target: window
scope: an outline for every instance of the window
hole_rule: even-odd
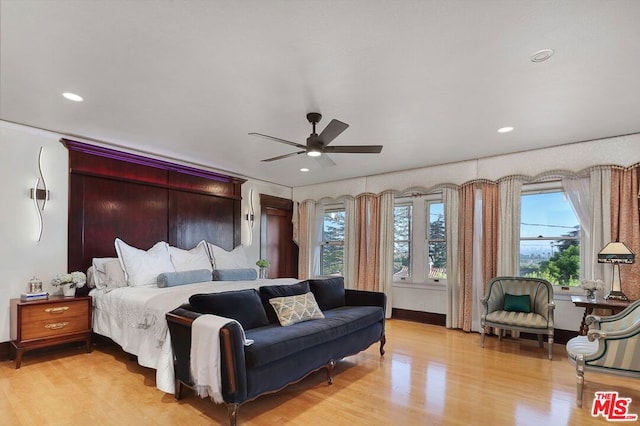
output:
[[[323,229],[321,253],[321,275],[343,275],[344,251],[345,221],[345,209],[329,209],[325,211],[323,218]]]
[[[428,278],[434,280],[447,279],[447,252],[445,226],[444,203],[437,201],[427,201],[427,216],[428,220],[427,229],[428,265]]]
[[[553,189],[534,189],[550,185],[531,185],[528,192],[524,187],[521,199],[520,256],[520,275],[525,276],[543,278],[555,285],[570,286],[577,286],[580,281],[580,223],[558,182]]]
[[[446,277],[447,270],[445,222],[444,215],[444,206],[441,193],[396,198],[394,212],[394,281],[415,284],[442,284]]]
[[[411,276],[411,234],[412,212],[412,204],[401,204],[394,207],[394,259],[393,272],[395,278],[405,279]]]

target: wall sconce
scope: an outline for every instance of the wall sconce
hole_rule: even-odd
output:
[[[621,263],[628,264],[633,264],[635,260],[635,254],[622,242],[609,242],[598,254],[598,263],[609,263],[613,264],[613,274],[611,291],[609,293],[606,297],[607,300],[612,299],[616,300],[629,301],[628,297],[621,291],[620,271],[619,267]]]
[[[42,158],[43,148],[41,146],[38,157],[38,163],[39,177],[36,179],[34,187],[30,189],[30,198],[33,199],[35,208],[39,219],[39,229],[37,241],[40,242],[43,230],[43,220],[42,211],[44,211],[46,203],[50,197],[50,193],[46,186],[46,182],[43,175],[41,162]]]
[[[253,203],[253,188],[251,188],[249,192],[249,206],[248,211],[245,217],[248,222],[249,233],[248,244],[249,246],[252,245],[252,238],[253,230],[255,223],[255,213]]]

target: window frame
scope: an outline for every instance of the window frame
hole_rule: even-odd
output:
[[[428,259],[429,255],[429,243],[436,242],[444,243],[446,248],[447,246],[446,232],[447,222],[445,215],[444,201],[441,192],[438,199],[433,193],[425,199],[425,252]],[[434,204],[442,204],[443,206],[444,234],[443,239],[431,239],[431,233],[430,206]],[[430,278],[430,268],[428,260],[425,265],[425,278],[428,283],[433,284],[446,284],[448,278]],[[448,263],[447,261],[446,269],[448,270]]]

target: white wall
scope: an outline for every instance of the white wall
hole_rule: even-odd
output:
[[[0,298],[0,342],[9,341],[10,318],[9,313],[9,299],[18,297],[27,290],[27,283],[34,274],[43,281],[45,289],[52,293],[53,289],[49,284],[50,279],[57,273],[66,272],[67,262],[68,163],[68,154],[66,148],[59,142],[60,136],[50,133],[13,125],[0,121],[0,145],[1,149],[0,162],[0,206],[0,228],[4,242],[0,248],[0,270],[2,274]],[[38,220],[35,208],[29,194],[38,176],[38,153],[41,146],[44,147],[43,158],[43,173],[51,195],[43,213],[44,219],[44,228],[41,241],[37,241]]]
[[[629,166],[640,162],[640,134],[632,135],[564,145],[550,148],[435,166],[383,174],[321,184],[293,188],[293,199],[298,202],[308,199],[321,200],[331,199],[346,195],[354,196],[366,192],[377,194],[387,190],[394,190],[401,193],[412,190],[428,189],[443,183],[461,184],[477,179],[496,180],[503,177],[517,174],[534,177],[542,173],[557,170],[576,172],[595,165],[612,165]],[[445,314],[446,296],[442,288],[411,284],[398,283],[393,286],[392,303],[393,308]],[[578,331],[584,310],[571,304],[569,294],[557,294],[556,299],[555,321],[558,329]]]
[[[27,291],[27,283],[34,274],[42,280],[46,291],[54,294],[60,291],[48,284],[55,274],[67,272],[68,188],[68,151],[59,141],[62,135],[0,121],[0,206],[0,234],[5,242],[0,249],[0,271],[2,275],[0,282],[0,342],[10,341],[10,320],[9,307],[11,298],[19,298],[21,293]],[[252,233],[252,244],[249,245],[249,229],[244,220],[242,230],[242,242],[249,247],[250,260],[256,261],[259,257],[260,233],[260,216],[259,193],[291,199],[291,188],[260,181],[248,180],[242,187],[242,206],[243,218],[248,208],[248,194],[250,189],[254,188],[254,206],[257,220]],[[43,162],[43,171],[51,196],[44,210],[44,230],[41,241],[37,242],[37,216],[33,203],[29,196],[29,189],[33,187],[38,174],[37,158],[40,146],[44,147]]]

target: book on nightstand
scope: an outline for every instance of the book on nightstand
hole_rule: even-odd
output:
[[[21,301],[28,301],[39,300],[48,299],[49,297],[49,293],[47,292],[39,292],[37,293],[22,293],[20,299],[21,297]]]

